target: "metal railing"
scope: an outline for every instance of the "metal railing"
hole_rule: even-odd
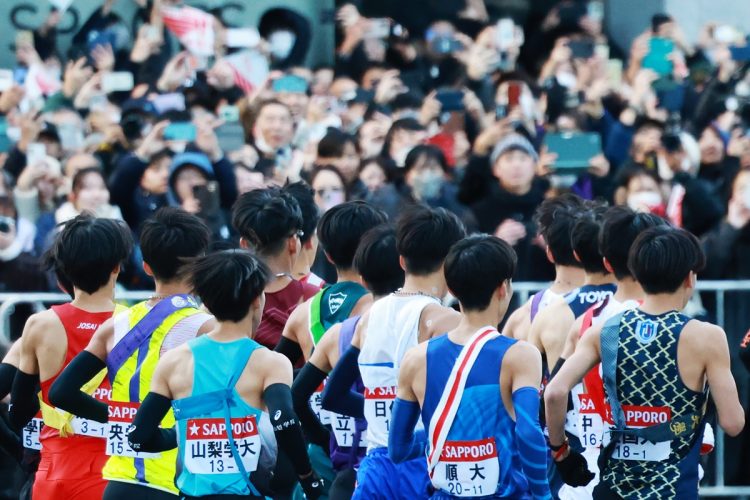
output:
[[[0,293],[0,324],[2,328],[0,335],[0,341],[10,341],[10,316],[14,311],[17,304],[26,303],[33,304],[36,310],[41,310],[45,303],[61,303],[70,300],[68,295],[60,293]],[[701,485],[699,494],[703,497],[727,496],[736,498],[746,496],[750,497],[750,486],[725,486],[725,458],[724,454],[725,438],[723,430],[718,425],[715,431],[715,473],[716,485]],[[725,301],[727,292],[750,291],[750,280],[738,280],[734,281],[698,281],[697,290],[701,292],[713,292],[716,297],[716,325],[725,328]],[[520,303],[525,303],[532,294],[547,287],[550,283],[542,282],[514,282],[513,287],[514,293],[518,295]],[[133,301],[144,300],[154,293],[149,291],[130,291],[116,293],[116,301]]]

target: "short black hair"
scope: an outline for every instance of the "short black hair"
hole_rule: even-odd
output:
[[[453,245],[445,261],[445,276],[448,287],[451,292],[458,300],[464,310],[482,311],[489,306],[494,292],[505,282],[511,279],[515,272],[517,261],[516,253],[508,243],[494,236],[483,234],[476,234],[462,240]]]
[[[327,130],[325,135],[318,141],[317,152],[318,156],[326,158],[341,158],[344,154],[344,149],[347,143],[351,143],[358,150],[357,142],[354,136],[333,127],[329,127]]]
[[[363,201],[352,201],[337,205],[326,211],[320,219],[317,230],[320,244],[337,269],[350,269],[353,264],[353,260],[362,235],[372,228],[387,221],[387,215],[381,210]]]
[[[128,258],[133,247],[132,234],[125,224],[118,220],[94,217],[88,214],[81,214],[62,224],[62,230],[57,234],[51,247],[45,254],[44,260],[47,267],[53,269],[65,287],[73,286],[87,293],[92,294],[107,284],[113,271],[124,264]],[[69,293],[74,292],[70,288]]]
[[[205,306],[218,321],[238,322],[247,316],[252,302],[262,295],[271,275],[269,268],[259,259],[246,250],[232,249],[209,254],[194,261],[187,269],[190,276],[190,282],[194,291],[200,298]]]
[[[535,223],[538,227],[540,233],[549,249],[555,264],[565,266],[581,267],[581,263],[575,259],[571,242],[572,229],[585,207],[583,199],[573,193],[568,193],[547,199],[537,208],[534,217]]]
[[[398,251],[396,245],[396,232],[394,226],[387,224],[381,224],[367,231],[362,237],[354,258],[354,266],[364,281],[367,287],[374,295],[381,296],[391,293],[403,286],[405,275],[404,270],[400,265]]]
[[[303,234],[300,241],[304,244],[311,240],[314,235],[319,219],[319,211],[314,199],[314,192],[311,186],[303,181],[299,181],[286,185],[283,189],[283,191],[293,196],[299,206],[302,217],[302,228]]]
[[[404,170],[403,168],[404,174],[412,170],[421,159],[433,161],[439,165],[443,172],[448,172],[448,164],[445,155],[437,146],[431,145],[417,145],[409,151],[405,159]]]
[[[302,230],[303,224],[302,214],[299,205],[294,197],[289,193],[275,187],[271,187],[252,191],[242,194],[235,203],[232,210],[232,224],[241,236],[259,253],[266,256],[275,255],[282,250],[287,239]]]
[[[640,234],[633,244],[629,254],[628,266],[631,272],[647,294],[673,293],[678,290],[691,271],[698,273],[705,267],[705,255],[700,243],[694,235],[683,229],[665,225],[649,228]]]
[[[106,187],[106,180],[104,176],[104,172],[98,167],[92,167],[94,166],[81,169],[75,172],[73,176],[71,186],[71,191],[76,194],[83,186],[83,182],[86,176],[90,174],[95,174],[102,178]]]
[[[604,266],[602,256],[599,249],[599,235],[603,215],[606,208],[603,204],[586,202],[587,209],[581,213],[577,221],[573,226],[571,233],[571,248],[575,251],[582,266],[587,273],[599,273],[606,274],[607,270]]]
[[[430,208],[423,205],[412,205],[398,218],[396,230],[398,253],[404,258],[407,272],[416,275],[426,275],[437,271],[443,263],[452,245],[466,236],[465,228],[456,215],[442,208]]]
[[[599,236],[599,244],[600,252],[607,260],[612,268],[616,279],[620,280],[632,276],[628,267],[628,258],[630,249],[638,235],[649,228],[667,224],[666,220],[654,214],[640,212],[636,212],[626,206],[612,206],[605,212]]]
[[[191,260],[204,254],[208,248],[211,238],[209,229],[200,218],[176,207],[163,207],[143,223],[140,238],[140,244],[144,262],[149,265],[156,279],[167,282],[178,277],[180,269]]]

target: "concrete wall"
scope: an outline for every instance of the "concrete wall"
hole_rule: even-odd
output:
[[[255,26],[263,13],[272,7],[289,7],[307,16],[311,24],[313,36],[312,43],[308,56],[308,63],[315,64],[332,61],[334,48],[333,31],[333,0],[187,0],[186,4],[210,8],[225,6],[223,18],[229,24],[236,26]],[[41,24],[49,11],[50,4],[45,0],[0,0],[0,44],[0,68],[11,67],[14,62],[13,45],[17,31],[36,28]],[[70,39],[95,9],[102,5],[103,0],[74,0],[72,5],[65,14],[59,27],[61,31],[58,41],[58,49],[64,54],[70,43]],[[128,0],[116,0],[114,9],[129,25],[135,13],[135,2]]]

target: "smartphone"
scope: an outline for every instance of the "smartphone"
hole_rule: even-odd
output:
[[[721,25],[716,27],[713,31],[713,37],[716,42],[724,44],[728,44],[737,41],[738,35],[737,30],[733,27],[729,25]]]
[[[572,57],[578,59],[588,59],[594,56],[594,43],[590,40],[571,40],[568,44],[572,54]]]
[[[27,145],[26,158],[26,164],[29,166],[34,165],[44,160],[46,156],[46,148],[45,144],[41,143],[30,143]]]
[[[242,125],[237,121],[233,122],[226,122],[214,130],[217,137],[221,150],[226,153],[239,150],[245,145],[245,134]]]
[[[303,78],[296,75],[285,75],[274,80],[272,84],[272,88],[273,92],[282,93],[295,93],[302,94],[307,93],[308,87],[307,81]]]
[[[231,48],[247,48],[256,47],[260,41],[260,36],[257,30],[250,28],[227,28],[225,36],[225,46]]]
[[[171,110],[182,111],[186,110],[185,96],[180,93],[170,93],[166,94],[161,94],[156,96],[152,99],[152,103],[156,111],[159,115]]]
[[[11,87],[16,83],[14,77],[13,70],[9,69],[0,69],[0,92],[3,92]]]
[[[750,61],[750,45],[743,46],[730,46],[729,49],[733,60],[742,62],[746,61]]]
[[[507,103],[508,111],[512,110],[518,106],[520,102],[520,99],[523,88],[520,82],[515,81],[513,82],[509,82],[507,88]]]
[[[450,54],[459,51],[463,50],[463,45],[457,40],[451,37],[442,36],[438,36],[433,39],[431,43],[431,47],[433,51],[439,54]]]
[[[219,118],[226,123],[231,123],[238,122],[240,118],[239,107],[232,105],[222,105],[219,110]]]
[[[214,181],[209,181],[207,184],[192,186],[193,196],[200,202],[200,210],[199,214],[206,215],[211,215],[217,213],[220,207],[219,192],[218,182]]]
[[[131,91],[134,86],[134,78],[132,73],[128,72],[111,72],[103,75],[101,85],[104,92],[108,94],[112,92]]]
[[[191,142],[195,140],[197,132],[194,124],[189,122],[172,122],[164,129],[163,136],[164,140],[184,141]]]
[[[156,26],[149,24],[145,24],[144,27],[145,34],[146,39],[154,41],[159,39],[161,34],[159,30]]]
[[[11,140],[8,136],[8,127],[7,118],[4,116],[0,116],[0,152],[6,152],[10,150],[12,144]]]
[[[669,39],[657,37],[652,37],[649,41],[649,51],[644,58],[642,62],[642,68],[651,69],[659,75],[668,75],[672,73],[673,69],[673,62],[667,58],[674,50],[674,42]]]
[[[367,33],[367,38],[376,38],[385,39],[389,38],[391,31],[391,20],[387,18],[374,18],[370,20],[369,29]]]
[[[15,43],[16,47],[27,45],[25,46],[33,45],[33,32],[28,30],[18,31],[15,38]]]
[[[596,21],[602,21],[604,17],[604,6],[603,2],[595,0],[590,0],[587,5],[587,15],[591,20]]]
[[[465,109],[463,101],[464,97],[464,92],[460,90],[448,89],[441,89],[436,92],[436,98],[441,104],[441,112],[445,112],[464,111]]]
[[[496,25],[495,40],[496,45],[499,50],[506,50],[513,46],[515,39],[515,26],[513,20],[508,18],[498,20]]]
[[[497,104],[495,110],[495,116],[496,120],[501,120],[508,116],[508,106],[505,104]]]
[[[608,81],[616,85],[622,84],[623,64],[622,60],[616,59],[611,59],[607,61],[606,68],[606,73]]]
[[[546,134],[543,142],[549,152],[557,154],[557,158],[551,168],[556,171],[563,171],[566,173],[581,173],[586,171],[589,167],[590,160],[602,152],[600,135],[596,133],[567,132],[565,133],[554,133]]]

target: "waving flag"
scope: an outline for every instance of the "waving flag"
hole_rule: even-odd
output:
[[[169,6],[162,9],[163,21],[168,30],[172,32],[189,52],[197,56],[209,56],[214,54],[214,17],[199,9],[188,6],[174,7]]]

